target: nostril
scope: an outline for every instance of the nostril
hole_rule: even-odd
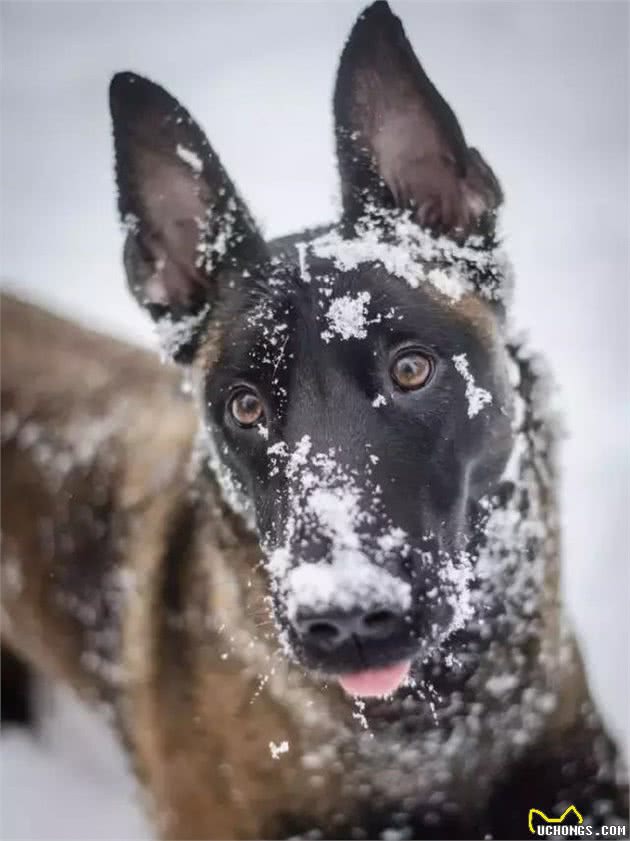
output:
[[[316,650],[329,652],[343,644],[354,632],[354,614],[335,611],[317,614],[309,614],[299,613],[293,620],[294,627],[303,644]]]
[[[394,617],[394,614],[390,610],[381,609],[367,614],[363,618],[363,622],[366,626],[371,627],[380,626],[391,621]]]
[[[377,637],[385,636],[391,633],[398,623],[400,617],[391,610],[381,608],[367,613],[361,619],[361,629],[364,636]]]
[[[315,621],[308,624],[306,631],[310,636],[322,641],[334,641],[340,634],[339,627],[329,622],[321,621]]]

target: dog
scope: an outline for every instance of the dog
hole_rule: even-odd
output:
[[[398,19],[381,0],[361,13],[343,50],[333,98],[342,199],[338,223],[267,243],[195,119],[161,87],[131,72],[115,75],[110,91],[120,215],[125,229],[124,262],[130,290],[153,321],[168,367],[140,350],[92,333],[9,297],[3,305],[3,642],[15,656],[71,687],[110,716],[126,747],[162,838],[527,838],[529,812],[559,817],[570,803],[590,827],[616,822],[628,812],[622,768],[591,700],[576,642],[560,602],[556,438],[543,364],[513,333],[509,321],[511,274],[495,228],[503,195],[499,182],[419,63]]]

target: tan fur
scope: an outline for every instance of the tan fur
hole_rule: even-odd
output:
[[[217,628],[222,624],[240,629],[239,643],[256,638],[256,626],[243,613],[243,593],[234,591],[252,580],[248,602],[255,604],[259,621],[270,621],[262,603],[262,585],[254,571],[260,555],[256,541],[227,510],[208,481],[197,498],[199,513],[183,593],[184,609],[172,615],[164,615],[160,591],[167,534],[178,511],[191,505],[190,473],[196,421],[192,403],[181,396],[178,375],[143,351],[93,334],[26,304],[5,297],[2,308],[3,438],[2,520],[4,544],[3,641],[51,677],[66,682],[88,699],[111,700],[142,779],[146,782],[165,838],[253,837],[269,833],[278,798],[293,801],[300,790],[311,801],[309,782],[302,780],[296,731],[300,724],[300,705],[312,700],[309,687],[298,686],[278,656],[277,672],[261,692],[256,687],[273,666],[273,651],[259,641],[247,663]],[[77,534],[67,516],[68,506],[95,508],[95,491],[112,494],[119,523],[119,546],[100,546],[97,537],[86,555],[61,557],[48,549],[42,527],[46,522],[60,539]],[[123,571],[126,586],[116,597],[120,615],[107,620],[120,626],[121,642],[109,663],[93,651],[90,595],[82,606],[72,600],[82,598],[81,576],[91,577],[90,592],[111,586],[106,580]],[[103,418],[116,417],[87,464],[64,475],[54,461],[68,453],[76,458],[78,444],[74,437]],[[268,742],[288,739],[292,747],[282,762],[272,759]],[[285,700],[293,694],[297,702],[292,709]],[[333,794],[334,778],[328,775],[326,783]],[[106,552],[106,565],[96,556]]]

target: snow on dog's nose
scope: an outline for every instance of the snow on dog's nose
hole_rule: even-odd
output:
[[[297,566],[288,573],[286,586],[288,615],[293,621],[300,613],[315,615],[332,611],[344,614],[373,611],[377,609],[403,614],[411,605],[411,584],[394,576],[381,567],[371,563],[359,552],[347,551],[339,554],[332,562],[305,563]]]

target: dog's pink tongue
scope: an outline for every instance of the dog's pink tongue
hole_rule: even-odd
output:
[[[410,661],[405,661],[395,665],[383,668],[369,669],[338,677],[339,683],[348,694],[366,697],[379,697],[391,694],[400,686],[409,673]]]

